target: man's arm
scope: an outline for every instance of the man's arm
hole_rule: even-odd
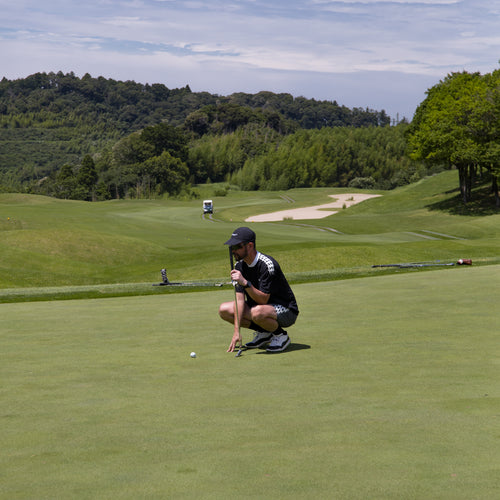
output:
[[[248,294],[257,304],[264,305],[268,303],[270,296],[270,294],[265,293],[254,287],[252,283],[247,280],[246,279],[246,284],[244,285],[245,289]]]
[[[234,315],[234,331],[232,339],[229,347],[227,352],[232,352],[236,349],[237,344],[242,342],[241,331],[240,333],[241,324],[244,312],[245,305],[244,294],[237,292],[235,295],[235,306],[237,309],[238,313]]]
[[[241,286],[242,286],[251,298],[258,304],[264,305],[268,303],[270,296],[270,294],[262,292],[251,284],[251,282],[245,279],[240,271],[235,269],[231,273],[231,279],[237,282]]]

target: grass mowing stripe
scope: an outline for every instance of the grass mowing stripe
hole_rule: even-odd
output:
[[[196,281],[226,276],[226,259],[221,247],[227,236],[251,214],[282,209],[288,205],[282,198],[284,192],[252,192],[230,191],[226,197],[214,197],[218,224],[203,220],[200,200],[119,200],[91,203],[78,201],[51,199],[42,196],[0,194],[0,289],[155,282],[161,269],[166,267],[172,281]],[[421,182],[382,193],[381,197],[364,202],[321,220],[320,226],[303,221],[283,221],[279,224],[265,223],[250,224],[257,234],[259,247],[279,259],[287,274],[315,272],[322,269],[351,268],[393,261],[401,262],[466,258],[478,259],[497,256],[500,243],[499,215],[477,216],[452,215],[449,211],[437,210],[435,205],[455,197],[456,172],[444,172]],[[312,206],[330,201],[332,192],[347,193],[348,189],[312,188],[292,190],[285,194],[295,199],[295,206]],[[437,233],[454,235],[457,239],[439,237]],[[423,238],[429,231],[433,231],[435,239]]]
[[[499,346],[497,337],[500,266],[493,266],[385,276],[295,286],[301,313],[290,334],[296,348],[277,356],[251,350],[238,359],[225,352],[233,331],[217,317],[218,303],[233,296],[230,289],[204,293],[57,302],[1,304],[0,359],[1,396],[0,437],[2,442],[0,496],[4,498],[238,498],[434,498],[447,499],[494,498],[498,492],[500,385],[498,377]],[[190,351],[197,351],[197,359],[189,358]]]

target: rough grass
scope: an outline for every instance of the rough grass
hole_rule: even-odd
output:
[[[252,350],[237,359],[225,352],[232,330],[217,317],[217,305],[233,296],[230,289],[201,293],[54,302],[0,304],[0,375],[1,383],[0,432],[0,497],[9,499],[96,498],[255,498],[444,499],[497,498],[500,487],[498,418],[500,407],[498,316],[500,265],[484,267],[454,267],[439,271],[299,285],[294,286],[301,310],[297,324],[289,330],[293,343],[289,351],[275,356]],[[189,358],[190,351],[197,351],[197,359]]]

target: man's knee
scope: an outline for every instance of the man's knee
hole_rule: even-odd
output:
[[[231,319],[233,315],[233,303],[231,302],[224,302],[226,303],[222,303],[219,307],[219,316],[223,319],[228,320],[226,319]]]
[[[252,320],[256,323],[260,323],[258,322],[270,318],[275,319],[275,312],[273,307],[268,305],[257,305],[251,309],[251,314]]]

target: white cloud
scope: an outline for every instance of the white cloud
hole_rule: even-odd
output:
[[[135,28],[143,26],[147,26],[149,23],[143,20],[138,17],[130,17],[120,16],[110,19],[105,19],[100,22],[105,25],[110,25],[129,29],[131,28]]]
[[[422,85],[442,79],[448,72],[462,70],[489,72],[496,68],[500,44],[498,8],[483,0],[474,2],[453,0],[335,1],[222,0],[181,2],[174,0],[107,0],[82,2],[59,0],[43,3],[27,0],[10,1],[0,0],[2,15],[0,22],[0,66],[5,77],[12,78],[21,77],[39,71],[71,71],[121,79],[164,83],[169,87],[189,85],[194,89],[223,93],[254,90],[269,90],[294,93],[342,102],[356,89],[360,105],[375,108],[382,107],[392,114],[399,111],[408,116],[424,96],[426,88],[417,88],[415,82]],[[376,91],[371,81],[378,82]]]
[[[429,5],[443,5],[458,4],[463,0],[385,0],[387,1],[381,0],[311,0],[311,4],[326,5],[349,4],[381,5],[379,4],[406,4]]]

